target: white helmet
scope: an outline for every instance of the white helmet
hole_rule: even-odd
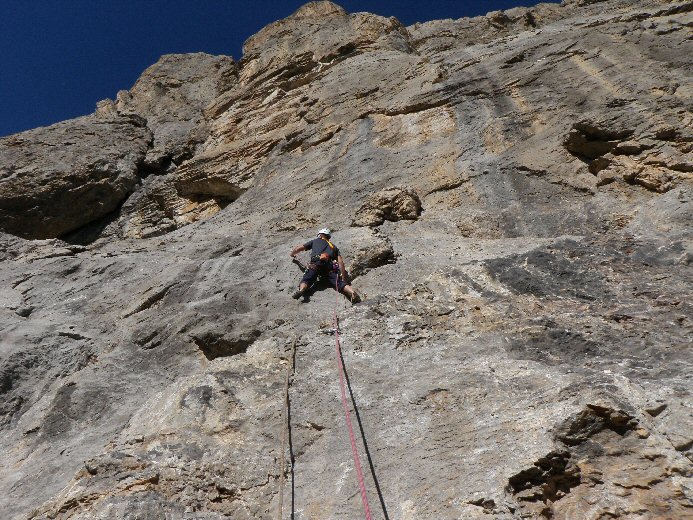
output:
[[[327,235],[325,236],[331,237],[331,230],[328,228],[323,228],[318,231],[318,236],[322,234],[323,235]]]

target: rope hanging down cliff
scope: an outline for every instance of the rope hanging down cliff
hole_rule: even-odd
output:
[[[339,326],[337,314],[337,310],[339,294],[338,286],[336,286],[336,297],[333,309],[333,324],[335,340],[336,356],[338,365],[342,405],[344,410],[345,418],[350,440],[356,473],[358,479],[360,492],[365,513],[366,520],[372,520],[370,509],[365,486],[365,483],[358,452],[349,408],[346,395],[346,388],[339,332]]]
[[[335,351],[338,368],[342,406],[343,408],[357,477],[366,520],[372,520],[365,482],[352,421],[346,393],[348,382],[341,347],[337,310],[339,303],[339,277],[335,276],[335,300],[333,308],[333,330],[335,338]],[[287,430],[290,437],[290,429],[288,412],[290,404],[289,399],[289,389],[290,381],[295,369],[296,338],[294,339],[291,356],[292,360],[287,370],[284,388],[283,403],[283,426],[280,451],[280,463],[279,502],[277,512],[277,519],[281,520],[283,516],[283,508],[285,469],[285,457]],[[374,480],[386,519],[388,518],[377,481],[374,474]],[[373,471],[372,464],[364,436],[364,445],[371,469]],[[305,270],[305,266],[295,258],[294,250],[292,252],[293,261]],[[363,431],[358,414],[355,401],[354,408],[362,435]],[[353,400],[353,395],[349,387],[350,394]],[[291,461],[293,474],[293,459]]]
[[[335,292],[336,297],[333,309],[333,327],[335,339],[335,351],[338,367],[342,404],[351,445],[352,453],[366,520],[372,520],[361,463],[356,444],[356,440],[346,393],[346,378],[342,355],[339,331],[339,324],[337,312],[339,293]],[[294,339],[291,354],[291,360],[287,369],[284,387],[283,400],[283,425],[280,450],[279,493],[279,502],[277,510],[277,520],[281,520],[283,516],[283,508],[285,473],[285,457],[287,433],[289,429],[289,418],[288,414],[289,404],[289,384],[295,370],[295,360],[297,339]],[[293,465],[293,458],[290,463]]]
[[[292,344],[291,356],[285,380],[283,399],[283,427],[282,432],[280,453],[279,494],[279,501],[277,515],[277,520],[282,520],[283,516],[284,483],[285,481],[285,457],[287,436],[290,435],[289,428],[289,387],[291,379],[295,372],[295,363],[297,340],[295,337]],[[291,463],[293,469],[293,457],[291,457]]]

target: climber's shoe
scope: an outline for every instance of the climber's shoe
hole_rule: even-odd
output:
[[[351,298],[351,304],[353,305],[361,302],[362,300],[359,294],[355,291],[353,291]]]
[[[293,298],[297,300],[302,296],[303,296],[305,291],[299,289],[293,293],[292,298]]]

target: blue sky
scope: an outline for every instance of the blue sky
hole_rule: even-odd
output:
[[[0,136],[56,122],[92,112],[98,100],[115,97],[118,90],[130,88],[143,70],[164,54],[204,51],[213,54],[225,54],[240,59],[242,42],[269,22],[288,16],[306,1],[288,0],[54,0],[0,0]],[[345,0],[337,2],[350,12],[367,11],[387,16],[395,16],[408,26],[417,21],[480,15],[493,10],[538,3],[533,0],[499,0],[479,1],[457,0]]]

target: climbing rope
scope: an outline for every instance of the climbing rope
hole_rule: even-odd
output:
[[[277,514],[277,520],[282,520],[283,516],[283,504],[285,476],[285,462],[286,442],[288,427],[289,389],[290,380],[295,371],[295,358],[297,339],[294,339],[292,344],[291,359],[287,368],[284,388],[283,411],[283,424],[280,453],[280,471],[279,475],[280,479],[279,488],[279,502]]]
[[[336,295],[335,304],[333,310],[333,326],[335,339],[337,363],[339,370],[339,377],[341,389],[341,398],[350,440],[355,469],[357,474],[361,496],[365,513],[366,520],[372,520],[364,479],[359,456],[349,408],[346,395],[346,390],[343,361],[339,333],[339,326],[337,314],[337,309],[339,302],[339,278],[337,278],[336,285]]]
[[[333,328],[335,339],[335,349],[338,367],[342,403],[352,451],[353,458],[366,520],[372,520],[366,489],[364,477],[359,456],[346,393],[345,370],[342,354],[339,331],[339,323],[337,313],[337,309],[339,305],[339,276],[335,284],[335,303],[333,309]],[[295,363],[296,339],[294,339],[292,350],[292,362],[287,369],[284,390],[284,406],[282,440],[281,440],[279,501],[277,513],[277,520],[283,520],[283,492],[285,476],[285,462],[286,438],[288,426],[289,391],[290,379],[295,370]],[[294,262],[304,269],[304,265],[294,257]]]

